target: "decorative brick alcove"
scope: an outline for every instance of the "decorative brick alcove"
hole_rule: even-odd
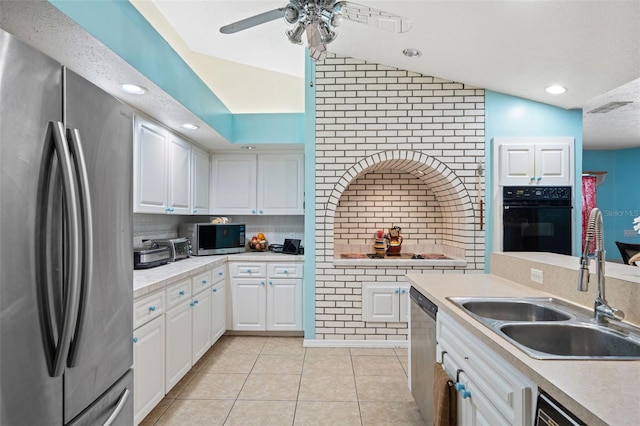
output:
[[[484,271],[484,232],[479,225],[478,188],[484,184],[477,167],[484,162],[484,90],[445,80],[354,59],[331,56],[316,65],[316,292],[315,332],[317,340],[376,341],[406,341],[407,325],[401,322],[371,323],[362,320],[362,282],[403,283],[406,273],[478,273]],[[401,226],[408,252],[417,247],[444,251],[460,261],[446,263],[351,261],[338,258],[341,252],[356,250],[370,251],[374,230],[394,226]]]

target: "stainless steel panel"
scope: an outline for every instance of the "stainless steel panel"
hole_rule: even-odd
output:
[[[436,322],[413,301],[411,303],[411,345],[410,349],[411,363],[411,391],[423,419],[427,424],[431,424],[433,417],[433,387],[434,383],[433,370],[433,365],[435,361],[437,341],[436,336]]]
[[[126,374],[96,401],[67,426],[94,426],[98,425],[113,426],[131,426],[133,423],[133,370],[129,369]]]
[[[38,298],[36,280],[35,239],[38,178],[46,133],[49,121],[60,121],[62,116],[61,68],[59,64],[0,30],[0,242],[0,344],[0,425],[62,425],[62,379],[49,377],[42,330],[38,313]],[[55,323],[52,328],[57,331]]]
[[[132,251],[132,145],[133,127],[131,110],[123,104],[71,71],[66,70],[65,87],[66,99],[65,123],[68,129],[77,129],[82,141],[89,182],[89,188],[93,218],[93,255],[94,261],[91,278],[83,296],[86,301],[81,307],[81,316],[84,320],[75,337],[72,349],[74,363],[65,371],[65,422],[70,421],[101,395],[133,365],[131,334],[133,328],[132,297],[133,256]]]

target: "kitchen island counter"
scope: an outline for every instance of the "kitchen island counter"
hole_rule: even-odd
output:
[[[417,289],[436,304],[440,310],[445,312],[533,381],[569,410],[588,424],[635,425],[640,417],[640,407],[636,390],[640,377],[640,361],[605,361],[539,360],[530,358],[513,345],[473,318],[446,298],[454,296],[510,297],[551,296],[550,294],[494,275],[478,274],[461,275],[453,274],[407,274],[407,280]]]

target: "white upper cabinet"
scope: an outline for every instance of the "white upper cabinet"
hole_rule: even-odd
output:
[[[212,157],[211,166],[212,181],[211,196],[211,214],[245,215],[256,214],[256,168],[257,160],[255,155],[221,155]]]
[[[259,214],[282,215],[304,215],[304,187],[303,154],[263,154],[258,156],[257,203]]]
[[[499,184],[504,185],[538,185],[542,186],[559,185],[571,185],[573,181],[573,137],[532,138],[494,138],[499,157],[496,163],[499,169]]]
[[[192,193],[191,197],[192,203],[192,214],[208,214],[209,210],[209,193],[210,189],[209,160],[209,154],[193,145],[191,153],[192,153],[191,160],[192,158],[191,168],[192,174],[191,189]]]
[[[299,215],[304,214],[304,162],[302,154],[290,153],[267,153],[269,154],[221,155],[212,157],[212,167],[211,214],[230,215]]]
[[[191,144],[170,133],[168,135],[168,149],[169,153],[168,160],[168,170],[169,174],[168,179],[167,207],[169,208],[171,213],[180,214],[190,214],[191,178]]]
[[[168,169],[167,156],[167,133],[165,129],[150,122],[136,117],[135,122],[134,145],[134,212],[155,213],[164,213],[166,208],[166,198]]]
[[[134,135],[134,213],[163,213],[187,215],[208,213],[209,179],[209,161],[207,153],[197,148],[187,141],[159,125],[136,115]]]

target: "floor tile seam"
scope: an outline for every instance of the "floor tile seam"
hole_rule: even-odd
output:
[[[302,387],[302,382],[304,370],[304,367],[306,360],[307,353],[305,349],[305,353],[303,359],[301,372],[300,377],[298,384],[298,389],[296,395],[296,397],[294,409],[294,413],[292,421],[292,425],[295,425],[296,420],[296,416],[298,409],[298,404],[300,400],[300,394]]]
[[[360,425],[363,425],[363,421],[362,412],[360,408],[360,400],[356,378],[355,369],[353,358],[353,354],[350,348],[349,353],[351,361],[351,366],[353,373],[353,384],[358,405],[358,411],[359,415]]]

